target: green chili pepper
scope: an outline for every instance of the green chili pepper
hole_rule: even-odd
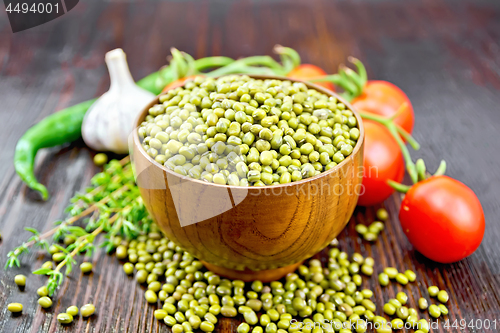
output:
[[[96,99],[81,103],[51,115],[47,117],[32,127],[21,137],[16,146],[14,160],[15,169],[23,181],[31,188],[40,192],[45,201],[48,197],[48,192],[45,186],[39,183],[36,179],[34,173],[34,162],[37,151],[42,148],[51,147],[76,140],[81,137],[81,126],[85,113]]]

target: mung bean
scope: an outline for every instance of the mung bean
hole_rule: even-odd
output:
[[[48,308],[52,306],[52,301],[49,297],[45,296],[42,297],[38,299],[38,304],[43,308]]]
[[[428,292],[431,297],[435,297],[437,296],[439,292],[439,288],[436,286],[431,286],[428,288]]]
[[[433,304],[429,306],[429,313],[432,317],[437,318],[439,318],[441,315],[441,311],[439,307],[437,305]]]
[[[23,305],[20,303],[9,303],[7,307],[8,311],[9,311],[13,313],[17,313],[22,312],[23,308]]]
[[[65,313],[61,313],[57,315],[57,320],[62,324],[70,324],[73,320],[73,316],[69,314]]]
[[[14,280],[17,286],[18,285],[20,287],[25,287],[26,283],[26,276],[20,274],[15,276]]]
[[[428,303],[427,299],[423,298],[420,298],[418,301],[418,305],[421,310],[426,310],[428,307]]]
[[[449,296],[447,292],[443,290],[440,290],[437,295],[438,300],[442,303],[447,303],[449,299]]]
[[[83,318],[84,317],[88,317],[92,316],[95,312],[95,306],[92,304],[85,304],[80,308],[80,312]]]
[[[71,306],[66,309],[66,313],[67,313],[73,316],[74,317],[78,315],[79,311],[78,307],[73,305],[74,306]]]

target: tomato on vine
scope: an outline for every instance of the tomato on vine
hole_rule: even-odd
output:
[[[414,111],[408,96],[399,88],[395,85],[389,82],[380,80],[368,80],[366,69],[361,61],[350,56],[349,61],[356,66],[357,72],[345,66],[340,66],[339,73],[310,79],[316,84],[327,82],[333,83],[341,87],[344,91],[342,94],[344,98],[352,104],[355,109],[386,118],[392,118],[397,125],[408,135],[412,133],[414,122]],[[402,139],[407,140],[406,136]]]
[[[414,112],[410,101],[406,94],[399,88],[395,85],[389,82],[385,81],[369,80],[364,86],[360,95],[354,98],[351,103],[354,108],[386,117],[391,117],[398,113],[394,120],[396,124],[402,127],[407,133],[412,133],[414,122]],[[402,105],[406,105],[401,110]]]

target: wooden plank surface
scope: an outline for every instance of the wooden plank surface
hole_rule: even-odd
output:
[[[235,57],[272,53],[272,47],[277,43],[296,48],[305,62],[315,63],[331,73],[352,54],[368,65],[369,77],[391,81],[403,89],[411,99],[416,113],[415,136],[423,147],[412,156],[424,158],[430,170],[435,169],[442,158],[449,162],[448,174],[462,181],[475,191],[483,204],[487,222],[485,238],[480,248],[469,258],[453,265],[442,265],[430,262],[414,251],[402,232],[397,219],[400,197],[395,195],[384,204],[392,216],[381,238],[372,246],[356,237],[353,220],[339,237],[341,248],[349,253],[356,251],[376,258],[378,271],[387,266],[415,270],[419,281],[404,289],[394,284],[382,289],[374,278],[364,284],[373,288],[379,308],[400,289],[412,294],[411,307],[429,284],[435,284],[450,291],[450,320],[471,319],[496,319],[497,329],[465,329],[472,332],[500,331],[500,253],[498,242],[500,235],[500,174],[498,170],[500,142],[497,138],[500,121],[500,3],[496,1],[445,1],[441,0],[373,1],[282,0],[249,1],[109,1],[81,1],[76,8],[61,18],[30,30],[12,35],[6,15],[0,14],[0,196],[0,228],[3,238],[0,244],[0,265],[4,266],[6,253],[28,236],[23,227],[32,226],[42,230],[49,229],[53,221],[62,217],[69,198],[77,191],[83,189],[97,170],[91,162],[92,152],[81,143],[41,151],[37,160],[37,177],[48,186],[51,197],[48,202],[42,202],[37,194],[27,189],[14,172],[12,161],[15,144],[21,135],[33,124],[54,111],[99,95],[108,89],[109,81],[103,60],[104,52],[121,46],[127,54],[133,76],[138,79],[162,66],[172,45],[197,57],[220,55]],[[36,303],[35,290],[46,282],[44,277],[29,276],[27,290],[21,293],[12,281],[16,273],[28,274],[46,259],[35,253],[24,257],[21,270],[0,271],[0,332],[168,332],[167,328],[152,317],[154,307],[145,304],[142,288],[120,271],[120,265],[114,257],[98,252],[93,257],[95,272],[88,276],[79,276],[77,271],[64,284],[52,309],[44,312]],[[68,327],[60,327],[54,316],[73,303],[81,305],[88,302],[97,304],[97,315],[88,320],[80,320]],[[6,304],[18,300],[26,307],[21,317],[13,317],[6,309]],[[358,223],[373,220],[374,208],[356,210],[354,218]],[[234,332],[239,320],[223,320],[216,329],[220,332]],[[442,326],[433,332],[459,332]],[[317,257],[327,259],[325,251]]]

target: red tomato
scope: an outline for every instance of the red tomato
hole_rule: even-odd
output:
[[[450,263],[458,261],[472,254],[478,247],[482,241],[485,229],[485,220],[482,207],[477,197],[472,190],[462,183],[447,176],[436,176],[417,183],[407,192],[400,209],[399,217],[403,230],[410,241],[417,250],[430,259],[442,263]]]
[[[307,81],[307,79],[328,75],[325,71],[319,67],[311,64],[301,64],[288,73],[288,77]],[[329,82],[314,82],[316,84],[332,91],[335,91],[335,88],[333,84]]]
[[[403,103],[407,102],[407,106],[403,112],[395,119],[395,123],[399,125],[409,133],[412,133],[414,122],[414,112],[410,100],[404,92],[392,83],[385,81],[368,81],[361,95],[355,98],[351,103],[356,109],[384,116],[389,117],[396,113]]]
[[[162,91],[162,93],[163,93],[169,90],[174,89],[183,85],[186,80],[191,79],[201,75],[193,75],[191,76],[184,77],[172,82],[166,86],[165,87]]]
[[[364,174],[362,184],[364,187],[358,200],[358,205],[364,206],[368,206],[380,203],[389,197],[395,190],[387,184],[387,180],[392,180],[397,182],[401,182],[405,171],[403,158],[398,145],[387,129],[378,123],[372,121],[364,120],[363,123],[365,132],[364,155]]]

